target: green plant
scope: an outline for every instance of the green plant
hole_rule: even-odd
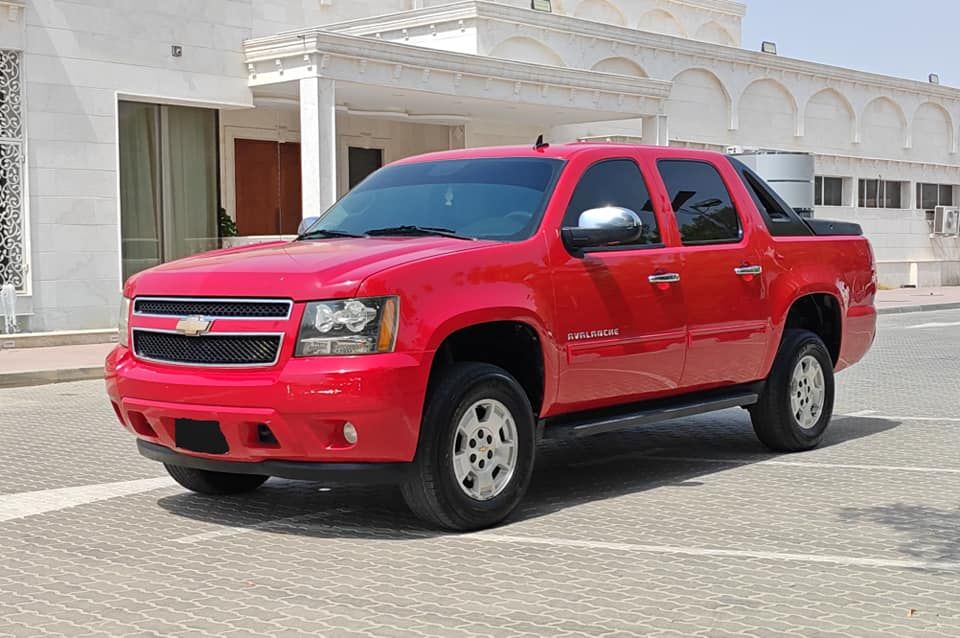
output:
[[[224,208],[220,208],[218,211],[218,228],[220,237],[234,237],[238,235],[237,225],[234,219],[228,215]]]

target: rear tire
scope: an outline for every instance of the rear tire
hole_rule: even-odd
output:
[[[484,363],[457,363],[441,373],[443,377],[431,390],[427,399],[416,457],[411,474],[401,487],[405,501],[417,516],[432,525],[455,531],[469,531],[493,526],[505,519],[517,506],[526,492],[533,469],[535,453],[535,420],[527,395],[517,381],[503,369]]]
[[[186,489],[202,494],[211,495],[227,495],[247,493],[256,490],[270,477],[257,475],[234,474],[209,471],[167,464],[163,464],[167,471],[174,480]]]
[[[798,452],[813,449],[820,444],[832,417],[834,400],[834,385],[833,362],[824,342],[814,333],[804,330],[788,330],[784,334],[777,356],[758,403],[749,409],[755,433],[764,445],[777,452]]]

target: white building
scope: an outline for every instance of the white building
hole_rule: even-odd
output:
[[[960,239],[932,236],[927,213],[939,204],[960,204],[960,89],[865,73],[740,48],[744,5],[728,0],[394,0],[0,0],[0,281],[16,284],[21,325],[32,330],[106,327],[114,324],[122,277],[150,265],[220,245],[217,212],[222,207],[244,235],[290,234],[303,214],[314,214],[383,162],[426,151],[482,145],[531,142],[542,132],[550,139],[597,138],[724,149],[735,146],[810,152],[816,156],[819,216],[859,221],[873,241],[886,285],[908,284],[912,270],[923,285],[960,283]]]

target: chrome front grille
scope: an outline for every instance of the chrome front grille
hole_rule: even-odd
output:
[[[289,300],[229,299],[207,298],[201,299],[181,298],[137,297],[134,302],[134,314],[144,316],[154,316],[175,317],[198,316],[214,319],[220,318],[241,319],[288,319],[293,303]]]
[[[244,367],[267,366],[274,364],[278,360],[283,338],[283,334],[259,334],[253,333],[209,334],[197,337],[187,336],[173,332],[141,329],[133,328],[133,350],[137,357],[147,360],[171,364],[222,367]]]

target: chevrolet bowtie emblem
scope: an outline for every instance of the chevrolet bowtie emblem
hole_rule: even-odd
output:
[[[181,334],[187,336],[195,337],[203,335],[209,332],[213,325],[213,320],[204,318],[203,316],[191,316],[181,319],[176,326],[176,331]]]

